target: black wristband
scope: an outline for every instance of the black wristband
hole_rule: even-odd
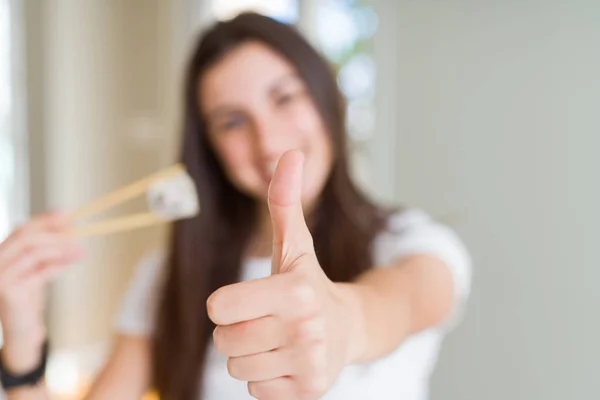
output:
[[[2,363],[1,356],[0,359],[0,382],[6,391],[17,388],[27,386],[31,386],[35,385],[43,378],[45,373],[48,355],[48,341],[45,341],[43,346],[41,359],[37,367],[32,371],[28,373],[20,375],[14,375],[9,372]]]

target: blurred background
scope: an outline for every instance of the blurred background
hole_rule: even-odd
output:
[[[207,24],[250,8],[297,25],[336,67],[339,82],[347,98],[354,173],[360,184],[379,200],[393,204],[420,207],[458,231],[474,256],[474,285],[465,321],[446,341],[432,383],[432,400],[600,399],[599,361],[600,357],[600,270],[596,246],[600,216],[600,3],[596,0],[535,1],[531,0],[101,0],[0,0],[0,239],[33,213],[56,208],[69,209],[175,162],[177,153],[182,68],[197,34]],[[134,267],[147,250],[162,245],[165,235],[162,227],[88,240],[89,259],[66,272],[52,289],[49,317],[53,348],[47,381],[56,398],[75,399],[96,372],[110,347],[112,322]],[[114,211],[119,214],[139,209],[136,202]]]

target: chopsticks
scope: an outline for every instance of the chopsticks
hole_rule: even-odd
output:
[[[167,169],[157,172],[101,197],[78,209],[70,214],[70,218],[74,221],[91,216],[129,200],[134,198],[146,192],[151,185],[158,181],[170,178],[180,174],[185,174],[187,169],[181,164],[175,164]],[[101,235],[155,225],[169,221],[168,219],[162,218],[154,212],[148,212],[110,219],[106,221],[93,223],[86,226],[73,228],[75,229],[71,232],[78,237],[84,237]]]
[[[162,219],[152,212],[148,212],[112,219],[102,222],[91,224],[87,226],[76,228],[73,230],[73,234],[79,237],[84,237],[104,235],[124,231],[155,225],[167,222],[167,220]]]

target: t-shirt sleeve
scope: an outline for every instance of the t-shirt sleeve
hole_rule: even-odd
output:
[[[432,255],[442,260],[450,269],[454,278],[455,305],[452,313],[448,319],[442,323],[441,328],[445,330],[450,330],[456,326],[462,318],[470,292],[472,276],[472,263],[469,253],[461,240],[453,230],[435,221],[427,214],[420,210],[406,210],[392,215],[388,222],[388,229],[377,237],[374,244],[373,257],[376,265],[388,265],[395,261],[411,255],[422,254]]]
[[[158,297],[160,288],[159,286],[162,282],[164,269],[164,256],[159,252],[153,252],[144,257],[136,268],[127,290],[122,300],[121,307],[116,317],[115,324],[115,328],[118,333],[132,335],[149,336],[152,332],[154,328]]]

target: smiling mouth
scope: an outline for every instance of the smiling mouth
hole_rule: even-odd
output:
[[[275,172],[276,167],[277,163],[276,162],[272,162],[267,165],[262,169],[261,174],[264,181],[267,185],[270,184],[271,181]]]
[[[263,181],[266,186],[269,186],[273,177],[273,174],[268,172],[264,171],[261,175]]]
[[[276,169],[277,163],[278,162],[272,162],[268,164],[266,168],[266,173],[272,176],[272,174],[273,176]]]

